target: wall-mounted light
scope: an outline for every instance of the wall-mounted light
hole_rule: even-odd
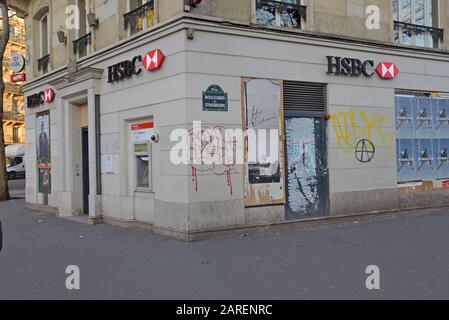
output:
[[[64,31],[58,31],[57,33],[58,41],[61,43],[67,43],[67,36],[66,36]]]
[[[99,23],[98,17],[97,19],[95,13],[91,12],[87,14],[87,18],[89,26],[92,27],[96,27]]]

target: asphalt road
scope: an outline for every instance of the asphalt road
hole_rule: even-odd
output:
[[[0,299],[249,299],[449,299],[449,209],[438,209],[431,212],[410,213],[391,218],[276,233],[268,232],[248,236],[223,238],[199,242],[189,243],[154,235],[148,231],[118,228],[108,225],[89,226],[43,214],[34,213],[24,209],[23,199],[0,204],[0,218],[3,222],[5,235],[4,250],[0,254]],[[381,271],[381,291],[368,291],[365,286],[366,277],[365,270],[368,265],[377,265]],[[68,291],[65,286],[67,265],[78,265],[81,273],[80,291]]]

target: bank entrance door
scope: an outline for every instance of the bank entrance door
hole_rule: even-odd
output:
[[[81,129],[82,137],[82,174],[83,196],[83,214],[89,214],[89,192],[90,194],[89,186],[89,155],[88,132],[88,128],[86,127]]]

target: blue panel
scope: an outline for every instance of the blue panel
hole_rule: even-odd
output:
[[[396,124],[398,139],[413,139],[415,135],[414,126],[413,116],[414,112],[413,104],[414,98],[410,97],[398,96],[396,99]]]
[[[399,182],[413,181],[417,181],[417,176],[415,156],[414,149],[414,139],[398,139],[397,144],[397,154],[398,178]]]
[[[436,138],[440,139],[443,138],[449,139],[449,99],[436,99],[434,105],[434,113],[436,133]]]
[[[449,179],[449,161],[448,157],[449,147],[449,99],[435,97],[413,96],[396,96],[396,115],[397,141],[398,182],[404,182],[418,180],[422,180]]]
[[[435,152],[437,160],[436,159],[437,179],[449,179],[449,160],[448,156],[449,148],[449,139],[438,139],[440,140],[435,140]]]
[[[413,104],[414,110],[414,124],[416,132],[416,139],[430,139],[434,138],[434,126],[433,107],[432,109],[433,103],[433,99],[426,97],[417,97],[413,98],[414,102]]]
[[[434,140],[430,139],[417,139],[415,145],[416,143],[415,150],[415,159],[417,159],[416,164],[417,168],[418,180],[432,180],[436,179],[436,169],[435,167],[436,159],[433,152],[434,146]]]

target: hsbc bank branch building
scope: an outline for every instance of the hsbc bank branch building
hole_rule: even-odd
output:
[[[24,88],[28,103],[26,116],[27,144],[26,164],[27,174],[26,202],[30,208],[52,212],[61,217],[84,216],[88,222],[145,227],[159,233],[186,239],[196,239],[227,230],[319,222],[331,218],[449,205],[449,56],[437,52],[328,37],[235,25],[224,25],[212,20],[183,18],[162,25],[152,32],[139,35],[79,60],[76,68],[60,68],[27,83]],[[200,156],[186,163],[175,163],[173,155],[179,155],[180,142],[194,141],[186,150],[212,153],[216,162],[210,163]],[[256,141],[245,134],[240,145],[237,137],[230,138],[224,133],[229,129],[258,132]],[[243,160],[219,161],[225,149],[243,153]]]

